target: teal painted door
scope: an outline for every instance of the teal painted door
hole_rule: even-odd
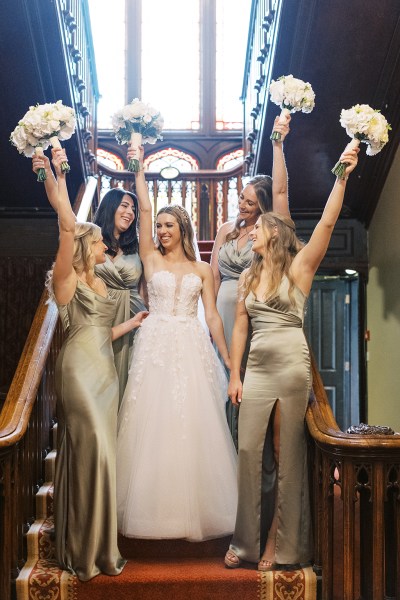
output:
[[[350,425],[358,424],[360,420],[359,377],[359,341],[360,337],[358,312],[359,286],[359,278],[325,277],[317,277],[314,282],[308,302],[305,323],[305,332],[318,366],[328,398],[338,424],[342,430],[346,430]]]

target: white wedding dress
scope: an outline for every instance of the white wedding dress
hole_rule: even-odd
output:
[[[117,479],[118,523],[120,532],[127,537],[152,538],[183,538],[196,541],[228,535],[234,530],[237,502],[236,453],[226,420],[225,407],[227,384],[225,373],[208,337],[197,317],[197,305],[202,286],[202,280],[194,273],[186,274],[179,280],[170,271],[160,271],[155,273],[148,283],[150,313],[136,335],[129,377],[118,418]]]

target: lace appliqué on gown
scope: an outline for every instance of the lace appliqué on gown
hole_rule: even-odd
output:
[[[225,417],[225,402],[227,390],[226,376],[207,335],[197,317],[197,305],[202,286],[202,280],[194,273],[186,274],[178,281],[172,272],[161,271],[155,273],[148,283],[150,314],[141,327],[135,341],[132,365],[119,416],[117,484],[119,528],[124,535],[135,537],[203,539],[227,535],[233,531],[236,509],[236,455]]]

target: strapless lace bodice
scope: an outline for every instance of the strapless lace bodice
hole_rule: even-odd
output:
[[[199,276],[193,273],[185,274],[180,278],[170,271],[157,271],[148,282],[148,290],[150,314],[155,315],[155,314],[175,316],[197,317],[198,301],[202,286],[202,281]]]

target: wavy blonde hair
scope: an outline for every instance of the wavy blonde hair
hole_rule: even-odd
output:
[[[266,235],[265,244],[265,252],[269,259],[270,263],[269,279],[267,289],[264,295],[264,301],[271,300],[277,296],[279,287],[283,276],[287,276],[289,283],[289,296],[292,306],[296,306],[296,304],[293,292],[294,288],[294,283],[293,278],[290,273],[290,267],[295,256],[304,245],[297,237],[295,231],[295,225],[291,218],[274,213],[271,212],[260,215],[261,227]],[[251,291],[255,293],[260,281],[262,268],[265,268],[263,257],[259,254],[254,252],[251,264],[245,275],[242,294],[245,298]],[[277,235],[272,235],[275,231]]]
[[[78,276],[85,271],[87,285],[93,289],[94,275],[94,269],[96,262],[93,250],[93,244],[101,240],[102,234],[100,227],[94,223],[84,222],[79,223],[75,223],[74,244],[74,251],[72,265]],[[49,299],[55,299],[53,285],[53,268],[47,272],[45,285],[49,295]]]
[[[165,213],[174,216],[177,221],[180,230],[182,247],[186,257],[191,261],[195,262],[197,260],[195,247],[194,244],[194,232],[190,217],[188,213],[184,207],[180,205],[174,205],[170,204],[160,209],[157,214],[157,218],[161,214]],[[159,241],[158,249],[164,256],[165,251],[161,243]]]

